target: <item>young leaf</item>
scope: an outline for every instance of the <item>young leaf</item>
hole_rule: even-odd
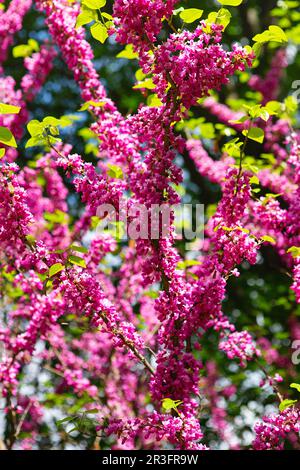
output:
[[[91,100],[86,102],[79,108],[79,111],[84,111],[88,109],[90,107],[103,107],[105,105],[105,101],[96,102],[96,101]]]
[[[244,1],[242,0],[218,0],[218,2],[225,6],[237,6],[242,5],[240,4]]]
[[[297,111],[298,105],[296,98],[294,96],[290,95],[284,101],[285,108],[288,114],[293,115]]]
[[[290,253],[293,257],[294,258],[300,257],[300,247],[293,246],[291,247],[287,250],[287,253]]]
[[[258,34],[253,37],[253,41],[262,44],[266,42],[274,41],[275,42],[284,43],[288,41],[287,37],[284,32],[280,27],[275,25],[270,25],[269,28],[262,33]]]
[[[84,247],[72,244],[70,247],[71,250],[76,251],[82,253],[88,253],[88,250]]]
[[[76,419],[78,417],[67,417],[56,421],[56,425],[59,426],[64,423],[66,422],[70,422]]]
[[[51,126],[55,127],[60,125],[61,124],[61,120],[51,116],[47,116],[43,119],[42,124],[42,125],[47,126]]]
[[[5,155],[5,149],[4,148],[0,148],[0,159],[4,157],[3,156]]]
[[[203,13],[203,10],[198,9],[194,8],[190,8],[184,10],[179,13],[180,18],[186,23],[192,23],[201,17]]]
[[[156,94],[152,94],[148,96],[147,101],[147,105],[150,107],[159,107],[163,106],[163,102],[160,100]]]
[[[132,44],[127,44],[125,48],[119,53],[118,53],[116,57],[119,58],[133,59],[137,59],[138,58],[138,54],[134,51]]]
[[[37,51],[35,52],[39,51],[39,43],[34,39],[30,38],[28,41],[28,45],[31,47],[32,51]]]
[[[106,4],[106,0],[82,0],[82,4],[93,10],[95,10],[103,8]]]
[[[14,58],[27,57],[31,55],[32,51],[32,50],[30,46],[25,44],[21,44],[14,47],[13,46],[12,53],[12,54]]]
[[[252,176],[250,180],[250,184],[257,184],[257,185],[259,184],[259,180],[257,176],[255,175],[253,176]]]
[[[262,109],[260,113],[259,117],[266,122],[267,122],[270,116],[269,112],[265,109]]]
[[[17,144],[13,135],[9,129],[5,127],[1,126],[0,127],[0,142],[8,146],[17,148]]]
[[[92,36],[96,39],[103,43],[105,42],[108,36],[107,29],[102,23],[98,22],[94,24],[93,24],[90,29],[91,33]]]
[[[229,24],[232,15],[231,14],[228,9],[222,8],[217,12],[212,12],[209,14],[207,19],[208,23],[212,23],[219,24],[223,26],[224,31]]]
[[[38,136],[34,136],[36,137],[31,137],[27,142],[25,146],[25,148],[28,148],[36,146],[40,146],[45,144],[45,142],[43,138]]]
[[[107,172],[110,177],[117,179],[123,179],[123,173],[122,168],[116,165],[111,164],[107,164],[108,168],[109,168],[108,172]]]
[[[267,102],[267,103],[265,107],[267,111],[270,115],[277,115],[278,113],[281,109],[282,105],[280,102],[272,100],[272,101]]]
[[[13,48],[12,53],[14,58],[24,57],[28,57],[29,56],[34,52],[39,50],[39,45],[37,41],[33,39],[29,39],[27,44],[21,44],[14,47]]]
[[[295,388],[299,393],[300,391],[300,384],[296,383],[294,383],[290,384],[291,389],[292,388]]]
[[[0,103],[0,114],[18,114],[20,111],[21,107],[16,106],[12,105],[9,105],[4,103]]]
[[[276,240],[272,237],[267,235],[263,236],[262,235],[261,240],[262,240],[266,242],[273,243],[271,244],[276,244]]]
[[[156,88],[156,86],[153,82],[152,79],[147,79],[133,86],[133,89],[147,89],[151,90]]]
[[[242,134],[246,136],[250,139],[256,141],[260,143],[263,143],[264,139],[264,132],[261,128],[255,127],[253,127],[248,130],[244,130]]]
[[[58,273],[65,269],[65,267],[60,263],[54,263],[49,269],[49,276],[50,278],[57,274]]]
[[[69,262],[75,265],[79,266],[83,268],[86,268],[86,263],[84,259],[78,256],[72,255],[70,255],[68,259]]]
[[[166,398],[162,400],[162,407],[165,411],[169,411],[173,409],[175,409],[176,410],[178,406],[183,402],[179,400],[175,400],[175,401],[169,398]]]
[[[33,237],[35,236],[33,236],[29,234],[30,235],[26,235],[26,239],[29,245],[34,246],[36,242],[35,238]]]
[[[279,408],[280,412],[281,412],[290,407],[296,403],[297,403],[297,400],[286,399],[282,401],[281,402],[279,406]]]
[[[31,120],[27,125],[28,132],[29,132],[32,137],[35,137],[42,134],[43,130],[43,125],[37,120]]]
[[[79,14],[76,20],[76,24],[75,27],[76,29],[79,28],[79,27],[89,23],[94,20],[97,20],[97,16],[96,12],[88,10],[86,10]]]

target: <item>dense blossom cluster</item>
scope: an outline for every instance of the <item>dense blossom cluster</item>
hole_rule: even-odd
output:
[[[300,430],[300,423],[299,410],[295,409],[288,409],[278,414],[274,414],[264,417],[262,423],[258,423],[255,427],[256,437],[253,446],[255,450],[282,450],[284,441],[286,439],[290,440],[292,443],[297,441],[297,435]]]
[[[192,108],[202,97],[201,107],[237,134],[249,130],[250,118],[237,122],[242,115],[219,102],[209,93],[229,83],[230,77],[252,64],[254,53],[236,44],[229,48],[222,44],[223,25],[202,20],[193,30],[174,28],[171,19],[176,2],[172,0],[116,0],[113,7],[114,23],[109,32],[121,44],[132,46],[146,81],[155,95],[155,105],[141,104],[136,113],[123,116],[107,95],[93,62],[93,50],[85,38],[84,27],[74,27],[80,11],[80,3],[63,0],[36,0],[36,8],[44,15],[50,36],[40,49],[24,60],[25,71],[18,90],[15,80],[4,72],[7,49],[13,42],[13,35],[22,28],[22,19],[32,4],[29,0],[12,0],[8,8],[0,12],[0,38],[4,40],[0,58],[0,103],[21,107],[21,112],[0,115],[0,124],[11,130],[17,139],[21,139],[29,116],[27,104],[35,98],[52,69],[55,56],[60,53],[79,88],[83,102],[91,102],[93,124],[87,131],[97,140],[97,159],[88,161],[69,145],[50,139],[59,132],[55,125],[50,136],[43,130],[47,148],[28,165],[20,166],[14,163],[19,151],[6,145],[0,164],[0,236],[1,302],[0,339],[1,343],[0,378],[7,424],[14,431],[4,438],[7,448],[35,448],[40,429],[48,420],[38,395],[26,396],[23,377],[34,376],[34,365],[47,374],[52,392],[47,395],[47,405],[58,395],[73,413],[83,412],[77,430],[89,414],[94,415],[93,430],[106,440],[104,445],[119,449],[172,447],[176,449],[206,450],[202,424],[205,413],[212,428],[229,448],[239,449],[238,439],[230,427],[226,404],[235,394],[238,387],[229,381],[222,383],[216,363],[201,349],[207,335],[216,338],[214,346],[230,366],[246,368],[251,361],[254,366],[262,355],[266,363],[288,367],[266,338],[259,338],[234,323],[239,314],[225,315],[223,305],[229,278],[240,276],[240,266],[254,266],[258,261],[262,244],[272,243],[283,264],[293,273],[292,289],[300,303],[300,210],[300,139],[286,118],[257,122],[265,132],[265,151],[275,154],[274,169],[259,169],[256,177],[251,166],[243,167],[243,146],[238,161],[226,152],[215,152],[199,139],[182,137],[175,125],[188,118]],[[170,207],[181,202],[178,188],[184,175],[176,160],[179,155],[187,155],[199,174],[220,187],[221,196],[205,226],[205,240],[193,260],[185,259],[177,245],[174,211],[170,208],[170,221],[164,228],[155,226],[157,237],[150,237],[154,222],[153,205]],[[265,416],[255,427],[254,449],[282,449],[286,439],[293,444],[299,432],[299,409],[294,406],[276,414]],[[123,205],[128,207],[130,221],[138,233],[146,225],[146,236],[120,243],[110,232],[97,231],[96,226],[107,214],[98,214],[100,205],[111,208],[121,218]],[[276,98],[286,58],[286,50],[279,50],[266,77],[253,76],[249,86],[263,94],[262,105]],[[267,191],[280,192],[281,199],[268,195],[254,197],[252,178]],[[83,207],[74,221],[69,212],[73,196]],[[266,379],[282,402],[277,388],[282,378]],[[290,326],[292,338],[299,336],[299,323],[293,320]],[[141,223],[136,210],[137,206],[146,209]],[[173,32],[161,34],[166,22]]]

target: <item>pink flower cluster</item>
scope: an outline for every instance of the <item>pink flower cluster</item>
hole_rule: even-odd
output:
[[[255,425],[255,430],[256,436],[252,446],[256,450],[283,450],[284,442],[287,439],[293,442],[297,441],[297,436],[300,430],[300,418],[299,409],[295,408],[288,408],[277,415],[276,413],[263,417],[263,420]]]
[[[242,366],[245,366],[248,360],[250,360],[256,355],[260,355],[259,350],[254,346],[252,336],[246,331],[241,332],[234,332],[230,334],[221,341],[219,346],[220,350],[224,351],[229,359],[233,359],[235,358],[239,359]]]
[[[7,52],[14,40],[14,35],[22,28],[23,18],[30,8],[32,4],[32,0],[11,0],[8,6],[6,11],[1,9],[0,10],[0,40],[1,44],[0,59],[0,72],[2,72],[2,64],[5,60],[7,56]]]
[[[162,20],[171,17],[176,0],[119,0],[114,1],[114,16],[117,33],[117,41],[124,44],[131,43],[135,46],[139,47],[144,43],[147,49],[150,44],[155,42],[162,28]]]
[[[25,66],[28,71],[28,73],[22,77],[21,84],[22,90],[25,95],[27,100],[32,100],[41,88],[53,66],[53,60],[56,55],[55,49],[47,45],[43,45],[40,50],[41,51],[35,53],[30,57],[25,58],[24,63]]]
[[[280,88],[280,82],[284,74],[284,72],[288,64],[287,59],[287,53],[286,49],[279,49],[275,54],[272,60],[270,68],[267,74],[263,79],[257,75],[252,75],[249,81],[249,86],[255,90],[261,93],[263,97],[262,103],[265,104],[272,100],[277,100]]]
[[[236,70],[244,70],[246,64],[250,66],[252,57],[241,47],[234,45],[232,51],[228,52],[220,45],[222,25],[211,25],[212,33],[204,33],[205,24],[203,21],[202,25],[197,27],[193,33],[185,31],[180,34],[172,34],[167,41],[158,47],[154,55],[155,59],[154,72],[157,77],[154,78],[154,82],[157,86],[157,93],[165,101],[165,91],[170,81],[176,89],[176,92],[181,98],[183,105],[187,108],[195,104],[197,100],[207,95],[211,89],[219,90],[223,84],[228,83],[230,77]]]

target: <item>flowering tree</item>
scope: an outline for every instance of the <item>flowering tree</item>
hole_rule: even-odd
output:
[[[286,86],[285,69],[296,63],[295,52],[299,44],[298,2],[265,2],[264,6],[240,0],[205,1],[188,5],[171,0],[115,0],[112,4],[102,0],[13,0],[0,4],[0,201],[1,377],[2,448],[15,449],[83,448],[88,449],[299,449],[300,416],[298,371],[300,343],[300,182],[300,134],[297,130],[297,79]],[[191,213],[178,220],[177,209],[186,204],[204,204],[204,215],[200,221]],[[101,84],[101,57],[112,65]],[[183,229],[194,221],[198,229],[192,237]],[[65,77],[78,85],[65,92]],[[115,75],[129,82],[123,90]]]

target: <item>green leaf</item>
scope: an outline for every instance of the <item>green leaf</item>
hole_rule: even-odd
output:
[[[47,116],[43,119],[42,124],[45,126],[53,126],[55,127],[60,125],[61,124],[61,120],[51,116]]]
[[[103,107],[105,105],[105,101],[100,101],[98,102],[91,100],[86,102],[79,108],[79,111],[84,111],[88,109],[90,107]]]
[[[287,112],[288,114],[293,115],[296,113],[298,107],[297,100],[295,97],[290,95],[284,100],[284,104]]]
[[[71,250],[76,251],[82,253],[88,253],[88,249],[84,247],[72,244],[70,247]]]
[[[264,132],[261,128],[255,127],[253,127],[249,129],[251,130],[245,130],[242,132],[243,134],[244,135],[250,139],[260,143],[263,143],[264,139]]]
[[[90,27],[91,34],[94,38],[98,40],[102,43],[104,43],[108,37],[107,28],[102,23],[98,22],[94,24]]]
[[[174,10],[173,11],[173,16],[177,16],[180,12],[184,11],[184,8],[182,7],[180,7]]]
[[[82,4],[93,10],[95,10],[103,8],[106,4],[106,0],[82,0]]]
[[[218,0],[219,3],[225,6],[237,6],[242,5],[240,4],[244,1],[242,0]]]
[[[5,155],[5,149],[4,148],[0,148],[0,159],[4,157],[3,156]]]
[[[249,234],[250,232],[250,230],[239,226],[235,227],[236,229],[237,230],[242,231],[244,233]]]
[[[276,240],[272,237],[267,235],[263,236],[262,235],[261,240],[267,242],[274,244],[276,244]]]
[[[262,33],[258,34],[253,37],[253,41],[262,44],[264,43],[273,41],[274,42],[284,43],[288,41],[287,37],[283,30],[278,26],[274,25],[270,25],[268,30],[266,30]]]
[[[252,176],[250,180],[250,184],[256,184],[258,185],[260,183],[258,177],[254,175],[255,176]]]
[[[64,212],[58,209],[56,209],[55,212],[45,212],[44,215],[44,219],[54,224],[62,224],[66,222],[68,218],[67,214]]]
[[[34,39],[30,38],[28,41],[28,45],[31,47],[32,51],[39,51],[39,43]]]
[[[262,109],[260,113],[259,117],[266,122],[267,122],[270,117],[270,116],[269,112],[265,109]]]
[[[201,265],[202,263],[196,260],[185,260],[178,262],[177,267],[179,269],[186,269],[186,268],[198,265]]]
[[[26,143],[25,148],[28,148],[36,146],[41,146],[45,144],[45,140],[41,137],[37,136],[33,137],[31,137]]]
[[[152,94],[148,96],[147,101],[147,105],[150,107],[159,107],[163,106],[163,104],[161,100],[160,100],[156,94]]]
[[[49,276],[50,278],[57,274],[58,273],[65,269],[65,267],[60,263],[54,263],[49,269]]]
[[[241,118],[234,120],[230,120],[229,123],[237,124],[241,124],[247,121],[248,119],[249,121],[249,117],[247,116],[242,116]]]
[[[103,15],[101,16],[111,21],[113,21],[113,16],[105,12],[100,13]]]
[[[32,137],[36,137],[37,135],[41,135],[43,131],[43,125],[37,120],[31,120],[27,125],[27,126],[28,131]]]
[[[76,29],[84,25],[89,23],[94,20],[97,20],[97,14],[93,11],[85,10],[87,11],[84,11],[77,16],[75,27]]]
[[[272,100],[274,101],[270,101],[266,104],[265,108],[271,116],[272,115],[276,115],[280,111],[282,106],[280,102],[276,101]]]
[[[118,53],[116,57],[119,58],[133,59],[137,59],[139,57],[137,53],[134,51],[133,46],[132,44],[127,44],[125,48],[119,53]]]
[[[180,18],[186,23],[192,23],[201,17],[203,13],[203,10],[198,9],[194,8],[190,8],[184,10],[179,13]]]
[[[33,39],[29,39],[27,44],[21,44],[14,47],[13,46],[12,53],[14,58],[27,57],[31,55],[34,52],[39,50],[39,45],[37,41]]]
[[[26,239],[29,245],[34,246],[36,242],[36,241],[33,235],[26,235]]]
[[[144,79],[146,76],[142,70],[143,69],[139,69],[135,72],[135,76],[136,80],[140,82],[140,81],[144,80]]]
[[[0,114],[18,114],[20,111],[21,107],[16,106],[12,105],[9,105],[4,103],[0,103]]]
[[[64,423],[67,422],[69,422],[74,420],[78,417],[67,417],[56,421],[56,425],[59,426]]]
[[[73,264],[79,266],[83,268],[86,268],[86,263],[84,259],[78,256],[72,255],[71,254],[68,258],[68,261]]]
[[[222,8],[217,12],[211,12],[208,16],[208,20],[207,18],[208,23],[212,23],[219,24],[223,26],[225,30],[228,25],[229,25],[230,21],[232,15],[231,14],[228,9]]]
[[[12,54],[14,58],[26,57],[30,56],[32,52],[32,48],[28,45],[22,44],[23,45],[18,45],[12,48]]]
[[[234,138],[228,142],[223,146],[223,151],[227,153],[228,155],[234,157],[232,158],[236,158],[240,156],[241,149],[240,149],[243,144],[238,138]]]
[[[282,401],[281,402],[279,406],[279,408],[280,412],[281,412],[290,407],[296,403],[297,403],[297,400],[286,399]]]
[[[290,383],[290,387],[296,389],[299,393],[300,391],[300,384],[296,383],[292,383],[291,385]]]
[[[269,28],[269,30],[271,34],[272,35],[278,39],[278,42],[289,42],[285,33],[279,26],[275,25],[270,25]]]
[[[293,246],[291,247],[287,250],[287,253],[289,253],[294,257],[292,258],[296,258],[300,257],[300,247]]]
[[[13,135],[9,129],[5,127],[1,126],[0,127],[0,142],[8,146],[17,148],[17,144]]]
[[[123,179],[123,173],[122,168],[116,165],[112,164],[107,164],[108,168],[109,168],[108,172],[107,172],[110,177],[117,179]]]
[[[256,42],[255,43],[252,47],[252,49],[256,57],[257,58],[258,58],[261,52],[262,48],[262,43]]]
[[[151,90],[156,88],[156,86],[153,82],[152,79],[147,79],[133,86],[133,89],[147,89]]]
[[[220,2],[222,6],[223,5],[231,7],[238,7],[242,2],[243,4],[243,0],[218,0],[219,4]]]
[[[169,398],[166,398],[162,400],[162,406],[163,410],[168,411],[172,410],[173,409],[177,410],[177,407],[183,402],[179,400],[175,400],[175,401]]]

